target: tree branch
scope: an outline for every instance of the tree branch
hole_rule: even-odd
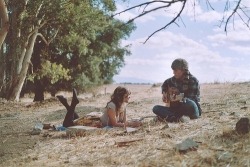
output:
[[[40,36],[46,45],[48,46],[49,44],[47,40],[45,38],[41,33],[38,33],[37,36]]]
[[[59,27],[56,32],[51,39],[47,40],[45,38],[41,33],[36,34],[41,37],[44,42],[47,46],[53,41],[53,38],[54,40],[57,35],[59,31]]]
[[[161,0],[154,0],[152,1],[143,3],[130,7],[111,16],[112,17],[116,16],[123,13],[130,11],[137,8],[143,8],[141,13],[130,19],[126,22],[126,24],[130,23],[143,16],[152,12],[159,10],[159,9],[168,8],[172,5],[176,3],[182,3],[182,5],[181,9],[177,14],[177,15],[170,20],[166,25],[155,31],[150,35],[148,37],[145,41],[144,44],[154,35],[160,31],[164,30],[166,28],[172,24],[177,24],[175,25],[179,26],[176,22],[177,19],[181,19],[181,20],[183,24],[183,21],[181,17],[181,15],[186,5],[187,0],[165,0],[167,1]],[[227,32],[227,28],[230,21],[232,20],[232,21],[234,25],[234,16],[236,16],[236,14],[249,29],[250,25],[250,17],[247,12],[247,7],[243,6],[242,8],[242,3],[241,5],[242,0],[238,0],[236,1],[236,5],[232,11],[230,8],[230,0],[227,0],[225,6],[224,10],[224,14],[221,20],[221,24],[218,26],[221,27],[225,24],[224,31]],[[205,0],[207,7],[213,10],[215,10],[210,2],[210,0]],[[161,5],[156,7],[153,6],[152,9],[146,10],[149,6],[157,3]],[[196,2],[194,2],[194,11],[195,13]],[[230,11],[229,16],[226,13]]]
[[[110,17],[113,17],[117,15],[119,15],[126,12],[136,8],[141,7],[145,5],[145,6],[144,10],[147,9],[145,8],[151,4],[160,2],[161,3],[175,3],[174,0],[170,0],[172,1],[153,1],[142,3],[138,5],[136,5],[132,7],[126,9],[120,12],[116,13]]]
[[[172,5],[167,4],[169,5],[162,6],[155,8],[152,9],[148,11],[144,11],[142,14],[140,14],[132,19],[130,19],[127,23],[133,22],[135,20],[140,17],[142,17],[142,16],[152,12],[160,9],[163,8],[171,6]]]
[[[175,25],[180,26],[175,22],[177,18],[181,18],[180,16],[184,9],[185,5],[187,1],[188,0],[174,0],[164,1],[160,0],[158,1],[153,1],[142,3],[126,9],[111,16],[112,17],[113,17],[131,10],[140,7],[144,7],[143,12],[142,10],[141,14],[140,14],[133,18],[127,21],[126,24],[130,23],[143,16],[150,13],[158,10],[161,9],[170,7],[171,5],[178,2],[183,2],[182,7],[181,9],[175,17],[167,24],[163,27],[159,29],[154,32],[145,40],[144,44],[155,34],[160,31],[161,31],[167,27],[172,24],[177,24]],[[163,3],[167,5],[165,5],[156,7],[146,11],[146,8],[155,3]]]
[[[59,31],[60,27],[56,30],[56,31],[54,35],[51,39],[48,40],[48,46],[53,40],[53,38],[54,40],[57,35]]]
[[[209,0],[206,0],[206,2],[207,6],[211,8],[213,11],[214,9],[211,4]]]
[[[247,23],[246,23],[239,13],[237,12],[238,15],[244,24],[249,28],[249,23]],[[248,21],[249,22],[249,18],[248,16]],[[240,8],[239,8],[239,9],[243,10]],[[244,12],[243,11],[243,13],[244,13]]]
[[[242,21],[247,25],[245,26],[249,27],[249,24],[250,18],[245,11],[241,8],[240,9],[244,15],[248,18],[247,22]]]
[[[241,1],[242,0],[239,0],[236,6],[231,14],[227,19],[226,24],[225,22],[225,27],[224,31],[227,32],[227,26],[232,16],[235,15],[235,14],[239,8]]]
[[[175,22],[177,18],[179,18],[184,9],[184,8],[186,4],[186,0],[184,0],[183,3],[182,8],[181,9],[175,17],[167,24],[163,27],[157,30],[150,35],[149,36],[145,41],[144,44],[155,34],[160,31],[161,31],[166,28],[173,23],[177,24]]]

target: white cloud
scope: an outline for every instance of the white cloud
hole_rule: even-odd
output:
[[[249,8],[250,4],[250,1],[248,0],[242,0],[242,2],[241,2],[244,6],[248,6]]]
[[[228,24],[228,30],[229,31],[225,32],[221,30],[215,30],[215,34],[211,35],[208,35],[208,39],[213,42],[215,47],[219,48],[219,47],[223,48],[225,47],[232,50],[236,51],[239,55],[243,54],[248,55],[250,50],[249,47],[250,47],[249,42],[250,44],[250,30],[244,25],[242,23],[239,19],[237,22],[236,20],[234,26],[232,23]]]
[[[220,54],[215,51],[211,50],[201,43],[199,43],[182,35],[178,34],[176,35],[170,32],[161,32],[151,38],[153,39],[147,42],[149,43],[143,44],[137,42],[141,40],[129,41],[133,43],[132,48],[134,54],[127,59],[125,68],[121,72],[120,76],[136,78],[145,79],[151,80],[156,82],[160,82],[164,80],[168,77],[172,76],[171,64],[173,60],[180,57],[185,59],[189,62],[190,66],[190,71],[194,74],[199,78],[201,82],[228,81],[232,80],[236,80],[239,72],[234,69],[231,64],[235,59]],[[242,70],[246,75],[248,71]],[[232,76],[236,76],[232,78]]]
[[[218,12],[214,11],[209,11],[207,12],[206,12],[199,14],[196,16],[196,20],[199,21],[208,22],[206,23],[219,22],[217,21],[221,20],[222,16],[222,14]]]
[[[225,32],[220,33],[213,35],[209,35],[208,38],[209,39],[213,41],[215,41],[219,43],[223,43],[224,45],[224,43],[233,42],[250,42],[250,32],[249,30],[247,31],[233,31],[225,33]]]
[[[238,52],[243,54],[244,55],[249,55],[250,51],[250,47],[248,46],[243,47],[245,46],[231,46],[230,49],[231,49]]]

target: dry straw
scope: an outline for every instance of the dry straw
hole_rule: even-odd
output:
[[[249,115],[250,93],[250,87],[248,83],[244,84],[205,84],[201,85],[201,92],[202,98],[201,105],[203,110],[202,117],[196,120],[190,120],[184,123],[169,123],[155,122],[150,118],[143,120],[143,126],[136,133],[124,133],[123,129],[120,130],[116,129],[96,131],[89,133],[83,137],[67,137],[64,132],[47,132],[51,135],[37,144],[34,149],[30,149],[28,153],[19,158],[13,160],[8,162],[7,166],[47,166],[99,166],[103,167],[122,166],[154,167],[157,166],[161,167],[196,166],[208,167],[213,166],[250,166],[249,160],[250,144],[250,134],[240,135],[234,132],[236,122],[240,117]],[[156,104],[161,104],[160,86],[140,85],[127,85],[132,93],[131,98],[131,102],[128,106],[128,118],[136,118],[152,115],[152,107]],[[196,151],[189,151],[183,154],[175,150],[176,145],[189,137],[199,145]],[[107,95],[101,95],[89,100],[81,101],[80,105],[85,106],[94,106],[98,103],[98,107],[105,106],[106,100],[110,97]],[[107,94],[113,89],[113,87],[105,89]],[[126,144],[118,144],[123,142]]]

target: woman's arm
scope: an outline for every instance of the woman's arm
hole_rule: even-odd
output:
[[[124,121],[125,123],[127,120],[127,114],[126,116],[127,110],[125,109],[124,114],[124,119],[123,117]]]
[[[109,120],[112,126],[115,127],[138,127],[142,125],[141,121],[126,121],[126,111],[123,116],[124,116],[124,121],[122,122],[117,122],[116,116],[116,112],[112,109],[110,107],[107,111],[108,113]]]
[[[108,114],[110,124],[114,127],[123,127],[127,125],[124,123],[117,122],[116,116],[116,112],[111,108],[108,108],[107,112]]]

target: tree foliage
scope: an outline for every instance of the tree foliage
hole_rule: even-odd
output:
[[[124,23],[109,16],[107,11],[107,7],[103,8],[106,10],[100,10],[101,5],[94,7],[84,2],[80,2],[76,4],[67,4],[66,12],[70,15],[66,17],[65,13],[60,17],[63,27],[58,33],[56,38],[51,43],[49,47],[49,56],[41,56],[44,58],[48,59],[53,62],[59,62],[70,71],[71,80],[62,80],[56,84],[53,85],[58,88],[69,88],[73,86],[78,88],[80,90],[86,91],[89,87],[99,85],[105,83],[111,83],[114,75],[118,73],[120,68],[124,65],[124,56],[130,54],[128,46],[122,47],[120,43],[122,39],[127,38],[135,27],[132,23],[125,26],[120,27],[120,25],[124,25]],[[110,4],[108,8],[115,9]],[[43,30],[48,32],[48,29]],[[70,17],[70,20],[66,19]]]
[[[47,60],[41,64],[41,67],[37,72],[30,75],[29,76],[27,79],[34,82],[34,78],[38,78],[36,79],[40,80],[45,77],[49,80],[50,80],[50,83],[53,84],[63,79],[68,80],[72,77],[69,74],[69,69],[65,69],[61,64],[51,63],[51,62]]]
[[[42,1],[36,0],[29,1],[21,0],[8,0],[6,3],[8,11],[10,29],[4,42],[4,55],[5,60],[1,62],[4,70],[0,77],[3,84],[0,94],[3,97],[12,100],[18,100],[23,84],[26,83],[26,89],[31,89],[31,82],[24,82],[29,74],[28,79],[40,87],[35,86],[35,89],[48,90],[53,90],[61,88],[65,88],[69,89],[73,85],[84,89],[85,83],[80,83],[79,80],[95,85],[107,82],[112,82],[112,78],[124,64],[124,56],[129,54],[129,48],[121,46],[121,39],[128,37],[134,28],[134,24],[129,24],[121,28],[117,28],[113,33],[111,28],[115,28],[117,24],[122,24],[121,21],[115,19],[110,16],[116,8],[115,3],[111,0],[95,0],[91,1],[73,0],[55,0],[51,1],[47,0]],[[111,37],[106,34],[114,35]],[[107,65],[108,71],[104,65]],[[108,37],[106,40],[104,36]]]

